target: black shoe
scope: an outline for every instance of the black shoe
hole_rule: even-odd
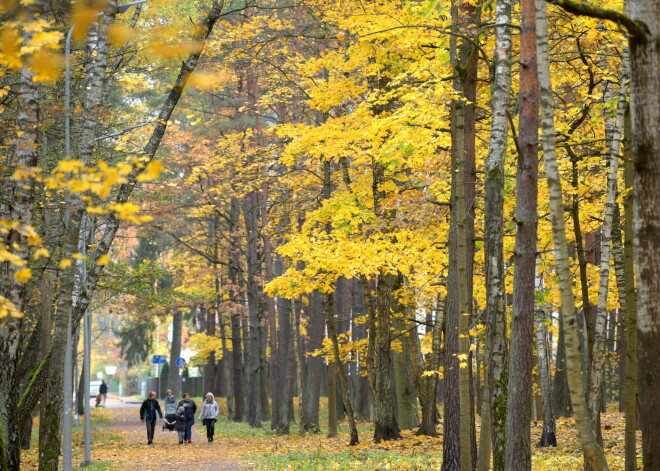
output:
[[[148,445],[152,445],[152,440],[148,440],[148,444],[147,442]]]
[[[210,437],[208,437],[208,442],[212,442],[212,438]]]
[[[179,440],[179,444],[183,444],[183,440]]]

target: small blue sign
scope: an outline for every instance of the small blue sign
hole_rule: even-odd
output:
[[[180,369],[186,366],[186,360],[183,358],[179,358],[175,361],[175,365]]]
[[[166,355],[153,355],[151,361],[152,364],[164,364],[167,362]]]

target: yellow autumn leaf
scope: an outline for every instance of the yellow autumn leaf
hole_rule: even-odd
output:
[[[20,56],[19,48],[21,40],[19,35],[15,28],[11,27],[4,27],[0,32],[0,65],[1,65],[10,69],[16,69],[22,67],[22,62]]]
[[[54,53],[42,48],[33,53],[29,60],[29,69],[35,73],[33,80],[36,82],[44,82],[57,79],[61,75],[61,71],[63,68],[63,59],[61,55]]]
[[[142,182],[146,182],[154,180],[158,178],[163,168],[162,163],[156,160],[149,163],[146,167],[144,172],[137,177],[137,181]]]
[[[100,266],[107,265],[110,263],[110,257],[106,254],[101,257],[100,257],[96,263],[96,264]]]
[[[39,248],[34,252],[33,256],[34,260],[38,260],[43,257],[47,257],[46,258],[50,256],[50,252],[45,248]]]
[[[73,36],[74,40],[81,40],[85,38],[89,27],[97,18],[100,12],[99,8],[101,4],[96,2],[90,3],[77,1],[75,4],[75,10],[73,14],[72,23],[74,27]]]
[[[15,280],[20,283],[26,283],[30,280],[32,276],[32,271],[28,268],[23,268],[14,273],[14,276]]]
[[[119,23],[115,23],[108,26],[107,32],[108,32],[109,39],[112,45],[117,46],[121,46],[127,42],[132,41],[135,37],[135,31],[128,25]]]
[[[71,266],[72,264],[72,260],[68,258],[64,258],[60,261],[59,266],[60,269],[65,269]]]

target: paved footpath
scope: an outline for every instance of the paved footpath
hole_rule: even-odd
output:
[[[112,462],[121,461],[120,471],[143,471],[147,470],[186,471],[254,471],[253,467],[242,461],[239,455],[241,451],[241,444],[238,440],[228,439],[218,436],[213,443],[208,443],[204,434],[200,430],[197,420],[193,432],[192,443],[179,445],[176,432],[163,431],[161,424],[157,422],[153,446],[146,445],[146,427],[139,419],[139,409],[141,402],[134,399],[109,395],[106,405],[110,418],[110,430],[121,437],[120,443],[94,450],[93,459],[104,460]]]

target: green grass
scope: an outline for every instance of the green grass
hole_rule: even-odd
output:
[[[272,434],[270,430],[270,422],[266,423],[265,422],[261,428],[255,428],[250,426],[244,422],[235,422],[230,420],[225,417],[219,416],[215,426],[215,433],[220,436],[227,437],[245,439],[266,439],[272,437]],[[201,421],[196,419],[195,426],[201,432],[206,430]]]
[[[370,471],[393,470],[424,471],[430,469],[439,469],[442,460],[440,456],[406,455],[399,454],[390,450],[383,451],[359,450],[344,449],[336,453],[330,453],[326,450],[318,450],[312,451],[297,451],[279,455],[266,454],[259,456],[249,456],[260,469],[266,469],[275,471],[283,469],[305,471],[328,470],[348,470]]]
[[[106,471],[111,470],[111,463],[106,461],[93,461],[89,465],[82,467],[74,467],[73,470],[86,471]]]

